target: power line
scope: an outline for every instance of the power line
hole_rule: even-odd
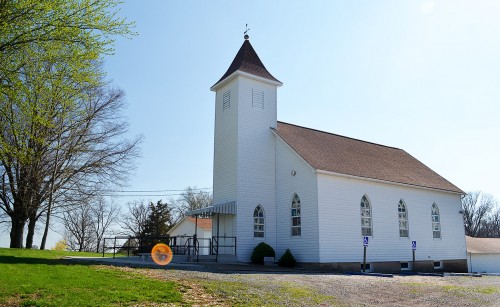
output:
[[[180,196],[183,194],[156,194],[158,195],[152,194],[132,194],[128,195],[106,194],[101,194],[101,196],[108,197],[148,197],[169,197],[176,196]]]
[[[165,189],[167,190],[105,190],[105,192],[114,193],[150,193],[169,192],[184,192],[187,190],[185,189],[181,189],[171,190]],[[194,191],[201,190],[212,190],[212,188],[196,188],[192,190]]]

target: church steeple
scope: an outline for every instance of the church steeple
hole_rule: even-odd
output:
[[[256,240],[264,240],[272,246],[276,246],[274,229],[268,229],[264,237],[254,238],[254,232],[248,230],[254,229],[254,221],[252,217],[257,206],[264,211],[270,222],[276,215],[276,149],[275,136],[271,129],[277,127],[277,88],[283,84],[268,72],[246,36],[244,42],[226,72],[211,89],[215,94],[214,162],[213,171],[213,204],[232,203],[236,209],[234,213],[218,217],[220,231],[229,237],[235,236],[245,244],[238,244],[238,261],[247,261],[250,257]]]
[[[245,35],[245,39],[242,45],[231,64],[226,72],[211,88],[211,90],[214,90],[218,84],[219,84],[229,77],[234,73],[238,71],[246,73],[262,78],[272,81],[272,83],[276,83],[277,86],[281,86],[283,84],[281,82],[269,73],[255,51],[250,42],[247,35]]]

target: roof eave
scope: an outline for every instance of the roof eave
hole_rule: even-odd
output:
[[[316,170],[317,173],[326,175],[343,177],[346,178],[352,178],[361,180],[365,180],[375,182],[395,185],[422,189],[435,191],[442,192],[450,193],[458,195],[463,195],[466,193],[462,191],[456,191],[452,190],[435,188],[413,184],[397,182],[367,177],[358,176],[354,175],[340,173],[329,171],[317,169]]]
[[[237,70],[231,74],[222,80],[221,80],[215,84],[210,88],[210,90],[215,92],[216,91],[231,81],[235,78],[239,76],[245,77],[251,79],[269,84],[275,86],[280,87],[284,84],[282,82],[276,81],[251,74],[240,70]]]

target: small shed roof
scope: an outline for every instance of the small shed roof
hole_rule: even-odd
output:
[[[197,224],[199,228],[200,228],[204,231],[212,231],[212,219],[210,218],[198,218]],[[191,223],[194,231],[196,220],[195,218],[188,216],[182,219],[171,228],[168,232],[168,234],[170,234],[176,230],[181,224],[186,223]]]
[[[205,230],[212,230],[212,219],[210,218],[198,218],[197,221],[198,228],[199,227]],[[193,217],[187,217],[188,220],[195,224],[196,224],[196,219]]]
[[[500,254],[500,238],[478,238],[466,236],[466,240],[467,250],[468,253],[479,254]]]

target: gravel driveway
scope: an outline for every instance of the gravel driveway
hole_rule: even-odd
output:
[[[230,268],[200,266],[188,269],[171,268],[166,270],[148,269],[139,269],[139,273],[160,279],[175,280],[182,285],[185,298],[196,306],[264,305],[341,306],[500,306],[500,276],[484,276],[480,277],[464,276],[408,276],[380,277],[323,273],[295,270],[284,270],[276,269],[272,272],[264,271],[260,268],[251,266]],[[299,301],[290,297],[297,293],[297,288],[307,290]],[[288,292],[280,292],[284,286],[288,287]],[[256,296],[260,296],[262,300],[253,301]],[[232,285],[240,285],[233,289]]]

